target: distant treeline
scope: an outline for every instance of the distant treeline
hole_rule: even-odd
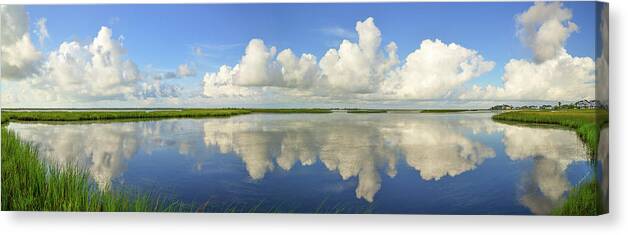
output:
[[[70,110],[46,109],[38,109],[38,111],[27,111],[23,109],[3,109],[1,115],[1,122],[5,123],[12,120],[15,121],[89,121],[112,120],[137,119],[153,119],[176,118],[192,118],[215,117],[226,117],[236,115],[255,113],[331,113],[331,109],[253,109],[228,108],[224,109],[161,109],[157,110],[149,109],[139,109],[136,111],[100,111],[109,109],[74,109]],[[116,109],[119,110],[130,110],[128,109]]]
[[[479,111],[479,109],[427,109],[425,110],[421,110],[421,113],[445,113],[460,112],[475,111]]]
[[[387,110],[379,109],[350,109],[352,110],[347,110],[347,113],[385,113],[389,112]]]

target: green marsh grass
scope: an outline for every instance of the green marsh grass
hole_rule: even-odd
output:
[[[234,109],[188,109],[176,110],[162,109],[147,111],[149,110],[126,111],[104,110],[106,111],[90,110],[79,110],[67,111],[45,110],[30,111],[18,110],[4,110],[1,115],[3,124],[9,121],[19,121],[23,122],[34,121],[46,122],[51,121],[62,121],[66,122],[87,121],[118,120],[147,119],[184,118],[224,117],[254,113],[332,113],[329,109]]]
[[[574,129],[580,138],[584,141],[588,148],[591,162],[595,169],[596,161],[597,163],[596,155],[600,132],[603,127],[608,124],[608,111],[599,109],[585,110],[568,109],[570,110],[548,111],[514,111],[501,113],[493,116],[493,120],[503,121],[560,125],[569,128]],[[564,203],[553,209],[552,215],[598,215],[606,213],[602,204],[602,190],[595,177],[574,187],[568,194]]]
[[[29,143],[21,142],[13,131],[2,128],[1,139],[1,171],[2,177],[1,192],[1,207],[3,211],[106,211],[129,212],[140,211],[144,212],[159,211],[184,211],[188,209],[182,204],[177,202],[171,202],[154,197],[149,194],[142,194],[123,191],[101,190],[91,181],[87,172],[75,166],[70,165],[62,167],[48,166],[38,158],[38,153],[36,147]]]
[[[602,127],[608,123],[608,113],[606,110],[596,109],[591,110],[572,110],[550,111],[517,111],[505,112],[492,116],[494,120],[530,123],[547,124],[554,124],[574,129],[578,135],[582,138],[587,145],[593,157],[597,149],[599,138],[599,134]]]
[[[115,191],[110,189],[101,189],[91,180],[88,172],[74,165],[69,165],[61,167],[48,165],[39,158],[36,146],[23,141],[13,132],[4,127],[1,130],[1,210],[6,211],[70,211],[93,212],[198,212],[221,213],[297,213],[297,207],[284,206],[280,203],[269,207],[261,207],[266,204],[262,201],[254,205],[246,204],[215,202],[208,201],[202,205],[198,206],[192,204],[162,199],[157,195],[135,192],[123,189]],[[311,213],[371,213],[374,207],[360,208],[353,208],[338,203],[329,209],[324,200],[319,209]]]
[[[346,111],[348,112],[346,113],[387,113],[388,111],[389,110],[377,109],[351,109]]]
[[[324,109],[314,108],[308,109],[304,108],[294,109],[264,109],[256,108],[254,109],[246,109],[251,112],[260,113],[329,113],[333,112],[329,109]]]
[[[169,110],[147,111],[42,111],[2,111],[2,122],[11,121],[93,121],[104,120],[127,119],[152,119],[175,118],[191,118],[214,117],[226,117],[235,115],[248,114],[252,112],[250,110],[240,109],[187,109],[183,110]]]
[[[478,109],[425,109],[427,110],[422,110],[419,112],[424,113],[450,113],[461,112],[474,111],[478,111]]]
[[[577,216],[598,215],[606,213],[602,204],[601,189],[595,179],[592,179],[587,182],[585,182],[572,189],[569,193],[564,203],[558,207],[553,209],[551,213],[554,215],[571,216]]]

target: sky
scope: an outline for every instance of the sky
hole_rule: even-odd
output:
[[[604,99],[598,76],[608,76],[607,34],[602,33],[605,8],[593,2],[538,3],[528,2],[487,3],[418,3],[238,4],[100,5],[58,5],[2,6],[2,71],[0,104],[4,107],[396,107],[414,108],[447,107],[487,107],[502,103],[541,103],[568,102],[583,99]]]

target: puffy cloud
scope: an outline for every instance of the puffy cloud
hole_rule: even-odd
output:
[[[400,68],[394,76],[384,82],[381,92],[386,95],[398,98],[425,99],[444,98],[450,96],[454,89],[473,78],[477,77],[491,70],[494,66],[494,62],[485,60],[477,51],[468,49],[454,43],[446,44],[438,40],[424,40],[421,44],[419,48],[407,56],[405,64]]]
[[[562,7],[560,2],[537,2],[525,12],[516,16],[516,20],[519,31],[518,35],[524,43],[530,47],[534,51],[535,58],[539,63],[556,57],[561,54],[566,40],[570,34],[578,29],[577,25],[570,21],[572,17],[571,10]]]
[[[388,52],[388,59],[380,53],[381,35],[380,31],[376,26],[373,18],[369,17],[364,21],[356,23],[355,29],[358,33],[358,43],[353,43],[347,40],[343,40],[338,49],[329,49],[322,58],[319,65],[321,69],[322,78],[332,91],[340,92],[361,93],[374,93],[378,88],[380,82],[384,80],[384,76],[392,67],[398,63],[396,52],[397,48],[393,41],[387,46]]]
[[[76,100],[123,99],[132,97],[141,78],[136,65],[130,60],[123,58],[126,52],[119,40],[112,39],[112,30],[106,27],[102,27],[90,45],[83,45],[75,41],[62,43],[57,50],[51,51],[44,65],[42,75],[32,80],[34,88],[45,90],[61,98],[67,98]]]
[[[494,67],[494,62],[485,60],[477,51],[465,48],[457,44],[446,44],[438,40],[424,40],[419,48],[407,57],[405,62],[401,67],[397,52],[397,46],[394,41],[381,48],[382,35],[373,18],[369,17],[363,21],[358,21],[355,27],[358,37],[358,42],[343,40],[338,48],[330,48],[318,62],[314,55],[305,53],[298,57],[289,48],[279,52],[275,57],[276,47],[267,47],[261,39],[254,39],[250,41],[240,62],[233,67],[223,66],[217,72],[209,74],[205,83],[205,95],[220,93],[227,95],[242,96],[242,92],[237,92],[237,87],[268,87],[297,88],[297,93],[284,88],[283,93],[289,95],[312,96],[336,98],[364,97],[370,99],[441,99],[449,97],[453,90],[459,87],[464,83],[489,71]],[[217,87],[227,88],[226,91],[218,92]]]
[[[317,60],[315,56],[311,54],[304,54],[299,58],[293,53],[291,49],[285,49],[279,53],[277,57],[277,61],[282,65],[282,74],[284,83],[286,87],[290,87],[305,88],[311,87],[317,77],[319,72],[317,64]]]
[[[176,75],[180,77],[191,77],[196,76],[196,70],[189,65],[187,64],[182,64],[177,67]]]
[[[71,101],[133,100],[163,97],[179,97],[181,88],[173,84],[164,83],[158,80],[171,75],[163,74],[158,77],[144,78],[133,61],[126,58],[126,51],[122,44],[121,39],[114,39],[111,28],[101,27],[98,33],[88,45],[75,41],[63,42],[55,49],[49,52],[47,56],[41,60],[38,66],[39,74],[32,74],[29,78],[5,83],[7,92],[13,94],[9,96],[3,93],[3,100],[11,105],[22,104],[31,105],[32,102],[56,102],[65,103]],[[194,72],[190,67],[180,69],[182,75],[189,75]],[[16,60],[12,56],[8,60]],[[179,75],[172,73],[172,77]]]
[[[220,67],[219,72],[208,74],[210,73],[206,73],[203,77],[203,95],[209,97],[244,97],[254,95],[258,93],[251,88],[246,87],[238,86],[234,84],[233,77],[237,74],[239,70],[239,66],[232,68],[228,66],[224,65]]]
[[[38,30],[37,32],[40,45],[43,45],[45,39],[50,37],[49,36],[49,35],[46,24],[47,20],[46,18],[40,18],[36,23]]]
[[[485,87],[473,86],[472,90],[462,95],[461,98],[466,99],[488,99],[511,100],[569,100],[590,99],[594,97],[595,65],[592,59],[587,57],[573,57],[566,52],[556,58],[539,63],[539,64],[525,60],[511,60],[505,67],[503,78],[503,87],[498,87],[489,85]]]
[[[63,42],[44,56],[33,44],[29,32],[29,21],[28,16],[23,6],[12,6],[0,5],[2,21],[1,40],[2,78],[16,79],[9,81],[3,81],[3,91],[2,98],[5,105],[13,106],[30,105],[37,102],[52,102],[116,100],[143,99],[149,97],[169,97],[178,96],[179,87],[167,84],[162,84],[158,81],[143,78],[135,64],[131,60],[126,58],[126,52],[122,44],[122,37],[114,40],[111,28],[103,27],[88,45],[75,41]],[[46,18],[41,18],[34,23],[38,28],[32,31],[38,36],[39,43],[43,44],[44,40],[49,37]],[[194,70],[186,65],[179,68],[178,73],[183,76],[190,76],[194,75]]]
[[[267,47],[263,41],[259,39],[252,39],[246,48],[246,51],[239,64],[233,67],[225,65],[221,66],[217,72],[205,74],[203,79],[204,89],[203,94],[208,97],[239,97],[257,95],[262,94],[258,91],[264,86],[298,88],[308,88],[312,86],[319,73],[316,61],[316,57],[310,54],[304,54],[298,57],[293,53],[291,49],[286,49],[277,54],[275,47]]]
[[[516,17],[519,29],[518,33],[524,43],[533,50],[535,61],[531,61],[519,59],[511,59],[505,66],[503,77],[503,87],[490,85],[485,87],[475,86],[460,95],[459,99],[512,100],[564,100],[573,101],[581,99],[593,99],[595,90],[595,62],[590,57],[575,57],[569,54],[563,46],[570,33],[578,29],[576,24],[570,21],[572,17],[571,10],[564,8],[559,2],[549,3],[537,2],[525,12]]]
[[[277,62],[273,60],[276,53],[276,48],[274,47],[268,48],[261,39],[252,39],[246,48],[245,53],[240,62],[239,69],[235,75],[236,75],[233,79],[235,84],[245,86],[261,86],[280,85],[281,81],[281,68]]]
[[[0,28],[2,29],[0,34],[2,43],[0,47],[0,51],[2,55],[0,60],[1,72],[2,79],[18,79],[28,77],[38,72],[37,69],[41,54],[33,44],[29,32],[28,16],[23,6],[7,5],[0,5]]]

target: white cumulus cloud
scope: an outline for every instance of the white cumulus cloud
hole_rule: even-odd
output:
[[[505,66],[502,86],[495,86],[489,85],[485,87],[476,86],[460,95],[460,99],[509,100],[562,100],[573,101],[581,99],[593,99],[595,90],[595,62],[590,57],[576,57],[569,54],[564,46],[566,40],[578,27],[575,23],[571,22],[572,14],[570,10],[563,7],[561,3],[555,2],[549,3],[537,2],[525,12],[515,17],[520,30],[518,34],[522,40],[534,53],[534,61],[522,59],[511,59]]]
[[[120,41],[112,38],[112,30],[106,27],[102,27],[90,45],[82,45],[78,41],[63,42],[58,48],[50,53],[44,66],[42,76],[33,79],[33,87],[45,90],[62,98],[68,98],[74,100],[89,99],[122,99],[129,98],[134,94],[137,82],[141,79],[137,66],[130,60],[123,58],[126,53]]]
[[[493,69],[494,65],[493,61],[487,61],[476,51],[468,49],[454,43],[446,44],[438,40],[424,40],[421,44],[419,48],[407,56],[405,64],[389,79],[383,83],[382,91],[383,95],[395,98],[418,99],[424,99],[445,98],[450,96],[454,89],[459,87],[466,82],[487,72]]]
[[[205,96],[226,95],[240,96],[260,94],[248,91],[262,87],[273,87],[288,88],[281,91],[287,96],[315,96],[337,98],[365,97],[371,99],[441,99],[449,97],[454,89],[459,88],[462,84],[491,70],[494,66],[494,62],[485,60],[478,52],[454,43],[446,44],[438,40],[424,40],[419,48],[408,56],[404,63],[400,65],[396,42],[390,42],[382,49],[382,35],[373,18],[369,17],[363,21],[358,21],[355,27],[358,37],[357,43],[344,39],[338,47],[329,49],[318,62],[314,55],[305,53],[299,57],[289,48],[277,53],[276,47],[269,47],[260,39],[251,39],[239,64],[232,67],[224,65],[216,72],[206,75],[204,80]]]
[[[209,97],[217,98],[218,97],[244,97],[253,95],[258,94],[251,88],[238,86],[233,83],[233,78],[239,71],[239,66],[232,68],[223,64],[217,72],[211,74],[207,73],[203,76],[203,95]]]
[[[2,79],[18,79],[28,77],[38,72],[37,69],[38,63],[41,57],[41,53],[33,44],[29,32],[28,16],[23,6],[9,5],[1,5],[0,8],[0,38],[1,43],[0,48],[1,60],[0,58],[1,74]]]
[[[388,57],[386,57],[380,52],[381,36],[381,32],[376,26],[373,18],[369,17],[365,21],[357,21],[355,29],[358,33],[358,43],[354,43],[347,40],[343,40],[338,49],[333,48],[328,50],[321,60],[319,65],[321,69],[322,78],[324,83],[334,92],[365,93],[374,93],[379,87],[379,83],[384,80],[386,72],[398,63],[396,51],[396,44],[393,42],[388,45]]]

